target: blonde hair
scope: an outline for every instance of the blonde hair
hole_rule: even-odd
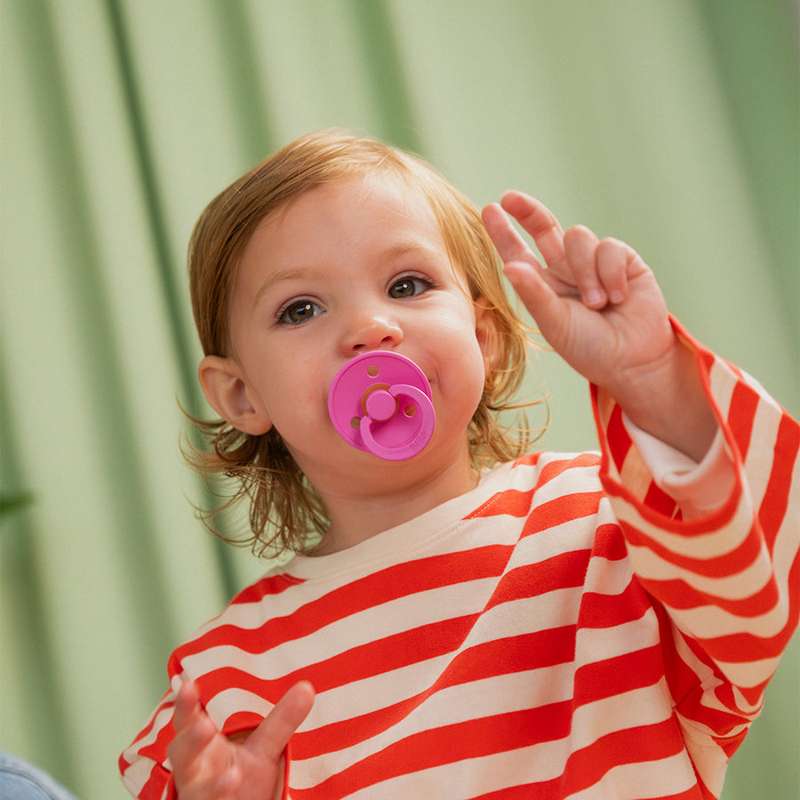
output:
[[[193,315],[204,354],[223,356],[230,354],[229,303],[243,251],[259,223],[314,187],[350,176],[383,171],[394,174],[425,194],[438,224],[453,268],[461,268],[473,301],[483,298],[488,305],[496,356],[486,378],[483,394],[467,430],[472,468],[478,469],[515,459],[526,452],[531,440],[525,414],[515,442],[510,439],[494,417],[498,412],[541,404],[543,400],[508,404],[524,375],[531,328],[521,321],[511,307],[501,281],[502,263],[474,205],[424,159],[372,138],[356,135],[342,128],[328,128],[295,139],[224,189],[209,203],[195,224],[188,247],[188,265]],[[205,477],[223,475],[238,482],[236,492],[217,508],[196,511],[208,530],[231,544],[251,547],[256,556],[273,557],[285,551],[307,552],[314,531],[322,537],[330,522],[320,497],[292,457],[274,426],[262,436],[243,433],[221,418],[210,421],[195,417],[180,407],[211,449],[180,449],[188,464]],[[249,519],[251,535],[244,540],[227,537],[213,526],[212,519],[245,497],[250,497]],[[270,523],[275,527],[271,535],[265,534]]]

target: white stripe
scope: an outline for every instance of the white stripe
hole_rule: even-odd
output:
[[[395,743],[421,732],[485,717],[524,710],[571,699],[574,665],[568,664],[497,676],[441,689],[432,695],[400,721],[375,736],[334,752],[307,759],[292,759],[292,785],[296,788],[309,788]]]
[[[441,798],[445,789],[451,792],[451,796],[470,797],[529,782],[550,780],[560,775],[569,753],[569,737],[481,757],[467,759],[402,775],[368,786],[347,796],[348,800],[388,800],[428,798]]]
[[[730,408],[731,401],[734,389],[738,380],[736,374],[721,360],[715,356],[709,372],[709,381],[711,393],[723,419],[727,420]]]
[[[573,678],[572,669],[563,667],[547,668],[491,678],[463,685],[448,687],[433,695],[401,722],[372,738],[336,752],[300,761],[293,759],[292,766],[298,766],[303,782],[294,779],[291,783],[299,788],[309,788],[319,783],[329,775],[338,773],[361,760],[417,733],[484,717],[489,717],[571,699]],[[571,752],[585,747],[611,731],[663,721],[672,714],[671,702],[663,681],[653,685],[583,705],[576,709],[572,717]],[[566,762],[566,753],[561,768]]]
[[[365,576],[355,574],[343,585],[339,575],[330,580],[323,579],[289,588],[278,594],[268,594],[257,601],[231,605],[225,611],[202,626],[193,634],[192,639],[196,639],[206,633],[223,625],[231,625],[247,630],[256,629],[270,619],[291,615],[304,606],[319,600],[330,593]],[[548,482],[535,493],[535,505],[530,508],[526,515],[519,518],[519,528],[509,525],[503,526],[501,532],[507,544],[512,545],[519,539],[518,535],[528,515],[538,506],[568,494],[601,491],[597,465],[570,469]],[[429,551],[411,554],[412,558],[422,559],[442,554],[464,552],[483,545],[488,541],[484,532],[491,528],[491,540],[493,544],[503,544],[498,539],[498,527],[496,519],[489,517],[470,520],[463,522],[456,547],[452,547],[449,539],[445,538],[443,545]],[[538,478],[540,468],[516,467],[514,485],[506,488],[529,493]],[[552,460],[563,461],[562,457]],[[554,547],[553,554],[558,552]]]
[[[275,706],[253,692],[237,688],[230,688],[220,692],[210,699],[206,705],[206,712],[216,725],[218,729],[222,730],[227,719],[234,714],[242,712],[252,712],[265,718]]]
[[[575,652],[576,665],[581,666],[632,653],[645,648],[654,646],[660,642],[658,621],[654,611],[651,607],[638,619],[609,628],[579,628],[576,635]]]
[[[155,762],[148,758],[139,758],[138,756],[124,772],[122,776],[123,783],[128,790],[134,797],[138,797],[142,789],[147,782],[155,766]]]
[[[766,546],[762,543],[752,562],[741,571],[722,577],[712,577],[698,574],[688,569],[666,561],[646,546],[635,545],[629,542],[627,548],[634,570],[640,578],[665,581],[681,578],[690,586],[702,592],[730,600],[738,600],[746,598],[762,589],[773,576],[773,569]]]
[[[147,735],[130,746],[123,753],[123,757],[130,762],[135,762],[141,759],[139,755],[140,750],[154,742],[162,729],[170,723],[173,715],[173,708],[171,705],[168,709],[163,709],[156,714],[151,730]]]
[[[682,725],[684,732],[684,742],[687,750],[703,782],[716,797],[720,797],[728,763],[728,759],[724,751],[712,740],[704,740],[696,738]],[[678,716],[679,723],[683,722],[680,716]]]
[[[395,800],[399,797],[441,797],[442,787],[457,788],[458,796],[472,796],[524,783],[548,780],[561,775],[570,753],[609,733],[631,727],[658,723],[671,716],[671,709],[663,681],[653,686],[636,690],[578,708],[573,716],[573,732],[562,740],[547,742],[492,755],[464,760],[414,772],[369,786],[347,797],[362,800]],[[300,777],[305,762],[293,762],[293,786],[299,778],[307,785]]]
[[[696,779],[687,753],[683,750],[672,756],[657,760],[616,766],[609,770],[600,780],[590,787],[567,796],[571,800],[608,800],[619,798],[636,798],[640,800],[672,794],[687,790],[696,785]]]
[[[260,678],[275,679],[302,665],[314,664],[355,647],[438,621],[481,612],[497,586],[498,578],[492,577],[439,587],[394,599],[332,622],[303,637],[285,642],[261,653],[250,654],[232,645],[213,647],[182,658],[183,668],[195,676],[232,664]],[[506,565],[506,572],[515,567],[517,556],[529,569],[536,569],[532,564],[571,551],[586,549],[591,546],[596,520],[590,517],[570,521],[523,539],[516,549],[515,558]],[[530,614],[531,632],[542,628],[574,623],[582,587],[572,587],[515,602],[534,603],[530,608],[520,610]],[[481,625],[492,624],[495,616],[508,616],[502,609],[507,602],[486,611],[489,619]],[[521,632],[516,621],[517,628],[509,630],[509,636]],[[265,670],[264,663],[268,659],[270,667]],[[494,633],[490,639],[500,638]]]
[[[754,508],[758,509],[764,496],[771,472],[774,458],[774,447],[777,440],[781,417],[780,411],[771,406],[765,399],[760,397],[755,413],[747,455],[744,465],[750,495],[753,501]]]
[[[779,654],[775,657],[741,663],[718,661],[717,664],[720,669],[731,682],[742,688],[750,688],[758,685],[769,679],[774,672],[783,654]]]
[[[627,589],[634,574],[629,559],[625,558],[616,560],[611,560],[601,556],[594,556],[590,558],[583,586],[584,593],[590,592],[613,596],[621,594]]]
[[[775,565],[770,563],[766,545],[762,544],[758,559],[743,571],[723,578],[706,578],[666,562],[646,548],[628,547],[631,559],[638,576],[647,579],[669,580],[680,577],[689,585],[703,592],[722,597],[747,597],[758,591],[770,580],[774,580],[778,596],[776,603],[768,612],[754,616],[740,616],[721,608],[709,604],[687,609],[668,609],[671,616],[680,622],[682,629],[699,639],[745,633],[764,638],[778,635],[786,626],[790,612],[789,573],[800,546],[800,531],[791,529],[786,521],[779,532],[775,545]]]
[[[348,717],[360,716],[413,697],[434,683],[454,658],[453,653],[441,657],[346,684],[318,694],[314,708],[299,730],[313,730],[340,718],[342,708],[348,708]],[[658,640],[657,620],[651,610],[640,619],[617,627],[592,630],[580,628],[576,642],[576,662],[567,666],[571,671],[584,664],[627,654],[655,644]],[[528,696],[539,696],[544,690],[531,683],[528,689]],[[528,673],[541,680],[547,680],[547,670],[533,670]],[[549,668],[558,671],[566,667],[562,665]],[[474,680],[469,686],[477,686]]]
[[[723,527],[717,527],[707,532],[696,532],[689,535],[685,533],[673,533],[647,521],[633,504],[620,497],[608,497],[601,501],[611,503],[619,520],[623,520],[676,555],[705,559],[722,556],[735,550],[746,537],[754,519],[754,508],[747,486],[743,484],[743,490],[733,514]],[[691,520],[693,525],[697,520]]]
[[[233,666],[261,679],[276,680],[301,665],[311,665],[365,643],[372,642],[431,622],[431,608],[440,609],[447,619],[471,613],[485,606],[488,596],[484,584],[494,584],[496,579],[475,581],[421,593],[393,602],[391,612],[380,606],[347,618],[303,638],[292,640],[265,652],[252,654],[231,645],[218,646],[184,659],[184,668],[193,675],[202,675],[214,669]],[[571,587],[494,606],[481,615],[456,653],[474,643],[539,631],[544,620],[547,627],[574,624],[582,595],[581,587]]]
[[[698,659],[688,645],[684,636],[673,621],[671,627],[674,642],[679,656],[684,663],[697,677],[698,686],[702,689],[700,701],[701,706],[717,711],[723,711],[729,714],[739,714],[734,709],[730,709],[719,700],[716,694],[715,689],[724,683],[707,665]],[[678,712],[685,710],[678,704],[676,708],[676,712],[681,720],[685,720],[687,728],[691,723],[691,729],[696,738],[707,740],[717,732],[698,719]]]

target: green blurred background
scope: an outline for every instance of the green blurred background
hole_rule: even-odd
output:
[[[194,373],[201,352],[191,323],[184,250],[194,221],[214,194],[269,153],[308,130],[339,124],[423,154],[480,206],[515,186],[542,198],[567,226],[581,223],[631,243],[655,270],[673,312],[701,341],[756,376],[794,415],[800,411],[798,33],[798,9],[790,0],[570,0],[309,0],[286,2],[198,0],[2,0],[2,274],[0,304],[0,746],[45,767],[83,799],[125,797],[115,762],[165,690],[168,651],[271,564],[215,541],[194,518],[190,502],[208,504],[209,493],[181,461],[177,442],[184,425],[175,400],[194,412],[206,411]],[[732,762],[723,798],[792,798],[798,784],[800,647],[795,639],[768,691],[766,709]],[[531,363],[520,399],[551,393],[552,424],[536,449],[597,449],[585,383],[550,353]],[[223,520],[229,531],[241,530],[242,514]],[[544,421],[539,409],[528,413],[533,427]]]

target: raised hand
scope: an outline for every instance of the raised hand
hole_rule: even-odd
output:
[[[506,274],[549,344],[574,368],[589,380],[614,392],[640,373],[654,367],[670,355],[677,342],[668,320],[666,303],[652,272],[633,248],[618,239],[607,238],[600,241],[588,227],[578,225],[564,233],[555,215],[535,198],[518,191],[508,191],[501,197],[501,207],[492,203],[482,210],[482,219],[506,267]],[[512,225],[503,209],[514,217],[533,238],[546,263],[544,267]]]
[[[538,200],[520,191],[508,191],[502,196],[500,205],[493,203],[482,209],[482,220],[505,265],[505,273],[550,346],[587,379],[609,392],[638,426],[699,461],[712,441],[717,426],[705,396],[693,355],[679,341],[670,324],[665,300],[651,270],[631,246],[614,238],[599,240],[589,228],[579,225],[564,232],[555,215]],[[535,241],[545,261],[544,267],[514,228],[504,211],[513,216]]]
[[[173,723],[177,735],[167,747],[179,800],[273,800],[278,780],[282,780],[283,770],[281,755],[288,740],[309,713],[314,701],[314,689],[308,681],[301,681],[290,688],[256,729],[241,742],[232,741],[219,731],[200,705],[196,686],[189,680],[182,687],[176,699]]]

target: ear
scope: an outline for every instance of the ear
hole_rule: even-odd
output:
[[[205,397],[218,414],[234,427],[244,433],[255,435],[264,434],[272,427],[272,423],[254,391],[249,386],[238,364],[231,359],[217,356],[204,356],[198,366],[198,375]]]
[[[483,296],[479,296],[474,302],[475,320],[475,333],[484,357],[484,362],[487,375],[494,369],[499,355],[499,339],[490,305]]]

